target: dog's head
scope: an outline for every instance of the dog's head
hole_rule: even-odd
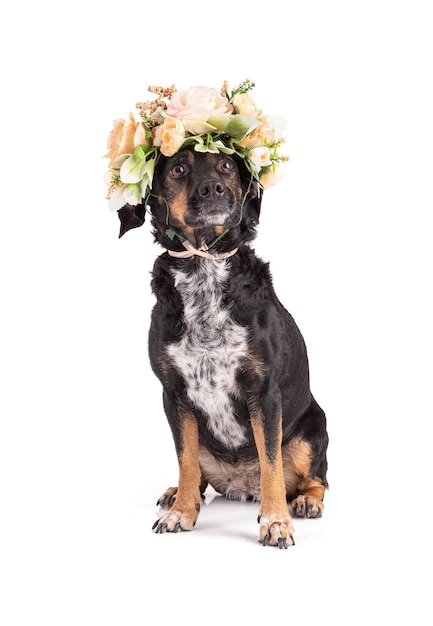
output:
[[[148,201],[151,212],[155,238],[165,249],[182,250],[181,239],[172,235],[175,233],[188,240],[193,246],[198,247],[208,244],[224,233],[215,246],[215,250],[225,251],[253,238],[259,219],[262,195],[259,185],[252,177],[246,167],[242,158],[221,153],[198,152],[190,147],[182,149],[171,157],[160,156],[155,169],[151,194]],[[127,206],[119,211],[121,226],[120,237],[129,229],[143,224],[145,216],[145,206],[139,205],[135,207]]]

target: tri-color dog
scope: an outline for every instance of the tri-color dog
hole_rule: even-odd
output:
[[[149,337],[149,351],[152,368],[162,384],[164,408],[172,431],[179,464],[179,486],[167,488],[157,503],[168,510],[152,526],[157,533],[191,530],[196,523],[207,485],[232,500],[251,500],[259,502],[259,543],[286,548],[294,543],[294,529],[291,516],[315,518],[322,516],[324,494],[327,484],[327,435],[325,415],[310,391],[307,352],[300,331],[275,294],[268,264],[258,258],[249,244],[255,237],[262,201],[262,191],[245,166],[243,159],[222,153],[200,152],[185,146],[171,157],[160,155],[154,173],[151,195],[148,199],[155,239],[167,250],[155,261],[152,278],[152,289],[157,301],[153,311]],[[146,206],[139,204],[120,208],[121,235],[144,222]]]

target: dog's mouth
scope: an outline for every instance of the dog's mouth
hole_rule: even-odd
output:
[[[213,207],[209,208],[205,206],[197,206],[185,215],[185,224],[192,227],[222,226],[226,226],[234,222],[231,218],[233,211]]]

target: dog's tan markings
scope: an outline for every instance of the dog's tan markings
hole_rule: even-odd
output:
[[[155,523],[153,528],[157,533],[174,532],[181,530],[192,530],[196,522],[200,510],[201,500],[200,488],[201,484],[201,473],[198,460],[198,426],[194,415],[189,415],[183,417],[182,430],[182,449],[179,455],[179,484],[177,490],[173,488],[168,489],[158,503],[172,508]]]
[[[187,194],[186,190],[181,190],[169,204],[170,217],[174,222],[174,226],[180,228],[182,235],[192,243],[195,244],[195,233],[194,229],[187,225],[186,226],[185,219],[188,209]]]
[[[310,444],[300,439],[295,439],[290,442],[284,447],[282,452],[285,481],[287,494],[292,495],[299,494],[291,503],[293,514],[298,517],[321,517],[324,508],[323,501],[325,488],[321,480],[317,477],[313,478],[310,475],[312,454],[312,450]]]
[[[172,217],[181,224],[185,224],[185,217],[187,210],[187,194],[185,189],[181,189],[176,195],[173,200],[169,203],[170,215]]]
[[[310,475],[310,471],[312,454],[311,446],[306,442],[300,439],[294,439],[282,447],[282,455],[286,488],[286,493],[292,496],[299,493],[299,482]]]
[[[274,545],[280,548],[286,548],[290,545],[294,545],[294,531],[286,500],[286,493],[281,448],[282,433],[281,426],[281,418],[275,454],[271,460],[266,449],[265,435],[263,425],[263,420],[259,417],[254,417],[251,422],[260,463],[261,475],[260,481],[261,491],[261,505],[258,519],[260,524],[259,537],[259,542],[265,545]]]
[[[323,513],[324,507],[323,501],[325,489],[320,478],[309,478],[299,483],[298,489],[300,493],[291,503],[293,514],[297,517],[303,517],[314,518],[321,517]]]

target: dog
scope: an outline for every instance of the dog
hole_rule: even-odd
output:
[[[149,353],[152,369],[162,384],[164,408],[172,433],[179,464],[179,486],[168,488],[157,502],[166,512],[152,526],[156,533],[187,531],[195,526],[208,484],[231,500],[259,502],[259,543],[286,549],[295,543],[292,517],[317,518],[322,515],[324,494],[327,487],[327,454],[328,438],[325,414],[312,395],[309,383],[309,366],[304,340],[294,320],[279,301],[274,291],[269,265],[257,257],[250,244],[256,235],[263,195],[259,185],[250,175],[242,159],[234,155],[197,152],[186,146],[170,157],[160,156],[155,169],[152,191],[148,201],[155,241],[167,250],[157,258],[152,272],[151,287],[156,299],[149,331]],[[126,205],[118,212],[121,224],[119,236],[144,223],[147,207]]]

